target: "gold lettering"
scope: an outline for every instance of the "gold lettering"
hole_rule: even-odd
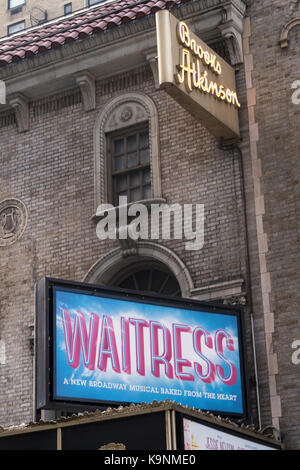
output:
[[[210,62],[211,67],[215,70],[216,66],[216,57],[215,55],[211,55],[211,64]]]
[[[216,72],[219,76],[221,73],[221,66],[219,62],[217,62],[215,69]]]
[[[201,77],[201,88],[204,93],[208,93],[209,90],[208,85],[207,75],[207,71],[205,71]]]
[[[235,92],[232,92],[232,103],[236,105],[237,107],[241,107],[241,105],[238,100],[237,95]]]
[[[224,91],[224,87],[222,84],[220,87],[220,99],[224,101],[226,98],[226,92]]]
[[[196,65],[193,61],[193,84],[194,88],[199,88],[200,84],[200,63],[198,59],[197,58]]]
[[[220,93],[219,88],[217,84],[218,83],[210,82],[209,89],[209,93],[213,95],[214,95],[215,93],[218,98],[220,97]]]
[[[196,39],[190,37],[190,32],[188,26],[182,20],[178,25],[177,34],[179,42],[191,51],[194,55],[198,56],[202,61],[203,59],[204,64],[211,67],[213,71],[219,75],[222,73],[221,64],[217,61],[216,63],[216,56],[212,54],[208,51],[203,50],[202,46],[197,43]]]
[[[188,27],[184,22],[180,22],[178,28],[179,40],[182,44],[189,48],[190,46],[189,28]]]
[[[190,64],[190,54],[188,50],[183,48],[182,51],[182,61],[179,67],[180,70],[181,68],[181,73],[177,74],[177,77],[178,83],[185,83],[188,92],[190,92],[193,90],[192,83],[192,76],[194,73],[193,69],[191,69]],[[185,80],[185,73],[187,77],[187,78],[186,82]]]
[[[176,83],[180,84],[184,84],[188,93],[192,92],[194,88],[197,89],[201,92],[209,94],[220,100],[238,107],[241,107],[236,93],[228,88],[225,88],[223,84],[219,84],[213,81],[209,81],[208,74],[206,70],[201,74],[200,65],[200,60],[202,61],[205,67],[210,67],[216,74],[221,75],[222,71],[221,65],[216,56],[208,51],[203,49],[201,45],[197,43],[196,39],[190,37],[189,27],[183,22],[179,22],[178,28],[177,30],[178,40],[183,46],[181,54],[181,62],[177,67],[179,72],[175,76]]]
[[[203,59],[204,52],[200,44],[198,47],[198,54],[200,59]]]
[[[226,92],[226,101],[229,103],[233,102],[232,101],[232,94],[231,90],[227,89]]]
[[[192,52],[196,55],[197,55],[197,44],[195,40],[196,39],[191,39],[190,44],[190,48]]]
[[[206,64],[209,65],[210,63],[210,53],[207,51],[205,51],[204,54],[204,59]]]

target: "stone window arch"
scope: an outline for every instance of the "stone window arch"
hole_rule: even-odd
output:
[[[151,269],[166,273],[172,280],[172,286],[175,282],[179,285],[174,290],[170,285],[170,291],[165,289],[168,281],[167,276],[162,280],[162,284],[166,282],[161,291],[150,288],[146,290],[158,293],[174,296],[178,295],[186,298],[190,297],[194,287],[193,281],[189,271],[183,262],[172,250],[157,243],[146,241],[142,241],[137,244],[136,252],[130,256],[125,256],[121,248],[114,249],[107,253],[103,254],[89,270],[82,280],[92,284],[103,284],[101,285],[129,288],[131,286],[122,284],[126,281],[135,273],[143,269],[149,270]]]
[[[150,158],[151,180],[151,199],[162,199],[160,166],[159,131],[158,113],[155,105],[151,98],[145,94],[140,92],[127,93],[114,98],[107,103],[99,114],[96,120],[94,131],[95,171],[95,212],[99,205],[111,202],[110,200],[110,191],[108,151],[108,136],[113,132],[126,130],[143,123],[148,123],[149,135]]]
[[[287,48],[289,44],[289,40],[288,38],[290,31],[294,28],[298,26],[300,26],[300,17],[296,17],[296,18],[291,19],[284,27],[281,32],[279,43],[282,49],[283,48]]]

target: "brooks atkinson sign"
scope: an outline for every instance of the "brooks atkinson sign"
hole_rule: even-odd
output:
[[[244,379],[240,316],[239,310],[209,306],[195,302],[188,302],[181,299],[173,300],[149,296],[143,297],[122,291],[99,288],[93,289],[89,286],[50,281],[45,303],[50,317],[44,321],[44,328],[49,328],[49,336],[40,329],[40,337],[50,339],[49,349],[50,353],[49,364],[54,366],[47,383],[52,383],[49,393],[54,401],[67,401],[77,403],[135,403],[171,400],[193,407],[243,416],[245,412]],[[43,317],[43,307],[39,307],[38,321]]]
[[[235,72],[233,68],[193,33],[184,21],[179,21],[165,9],[156,13],[157,41],[158,54],[159,82],[160,86],[197,119],[214,135],[219,138],[238,140],[239,136],[239,126],[238,111],[240,104],[237,94],[235,80]]]

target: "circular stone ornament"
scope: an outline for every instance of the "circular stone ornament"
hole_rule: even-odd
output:
[[[8,199],[0,202],[0,247],[3,247],[11,245],[17,241],[21,237],[24,232],[26,228],[27,222],[27,211],[25,205],[20,200],[16,199]]]
[[[126,106],[122,109],[121,114],[121,121],[125,122],[129,121],[132,118],[133,114],[132,108],[130,106]]]

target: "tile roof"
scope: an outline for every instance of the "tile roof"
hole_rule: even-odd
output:
[[[21,34],[6,38],[0,42],[0,67],[26,59],[28,59],[43,52],[55,49],[80,39],[83,39],[110,29],[142,18],[153,14],[157,11],[169,8],[173,6],[185,3],[190,0],[121,0],[114,3],[100,5],[96,8],[86,10],[74,16],[60,19],[41,26],[37,28],[30,29]]]

